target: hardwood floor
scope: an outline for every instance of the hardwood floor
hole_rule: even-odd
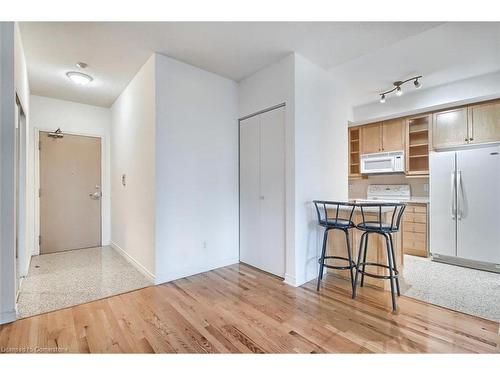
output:
[[[320,293],[316,293],[314,280],[299,288],[290,287],[277,278],[242,264],[237,264],[176,281],[33,317],[0,326],[0,352],[16,351],[33,352],[130,352],[209,353],[430,353],[500,353],[499,324],[403,297],[398,298],[399,312],[391,313],[390,293],[367,287],[361,288],[357,300],[351,300],[349,282],[331,275],[325,277]]]

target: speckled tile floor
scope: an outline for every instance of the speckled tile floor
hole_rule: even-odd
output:
[[[145,287],[151,285],[150,281],[116,251],[109,246],[95,248],[75,250],[37,256],[32,258],[27,278],[22,283],[18,300],[18,317],[22,318],[71,306]]]
[[[437,305],[473,315],[500,322],[500,274],[466,268],[457,266],[434,262],[429,259],[407,255],[404,257],[404,283],[402,283],[402,294],[414,298]]]

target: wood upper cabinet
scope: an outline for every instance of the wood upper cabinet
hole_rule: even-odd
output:
[[[500,101],[481,104],[475,105],[469,107],[469,121],[470,125],[469,130],[469,143],[478,143],[500,141]]]
[[[433,114],[432,139],[433,148],[441,148],[465,144],[468,142],[468,122],[467,107],[437,112]]]
[[[361,153],[364,154],[404,150],[405,146],[405,130],[404,121],[401,119],[392,120],[366,125],[361,127],[362,135],[362,140]]]
[[[361,154],[367,154],[374,153],[382,151],[382,135],[381,133],[382,123],[376,123],[372,124],[361,126],[362,141],[361,146]]]
[[[361,132],[360,127],[348,127],[349,151],[349,178],[361,177],[360,168],[360,154]]]
[[[387,152],[392,151],[397,151],[404,150],[405,146],[405,128],[403,119],[394,119],[396,120],[384,121],[382,125],[382,150]]]

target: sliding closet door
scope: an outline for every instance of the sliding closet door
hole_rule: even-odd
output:
[[[260,223],[261,245],[261,256],[263,260],[262,269],[279,276],[283,277],[285,269],[285,220],[284,216],[285,208],[285,179],[284,172],[285,168],[284,131],[284,108],[280,108],[262,114],[260,123],[261,141],[261,158],[260,162],[261,178],[261,219]]]
[[[240,260],[268,272],[283,277],[285,269],[285,182],[284,169],[285,162],[284,137],[284,109],[280,108],[253,117],[240,122]]]
[[[257,266],[261,264],[260,253],[257,249],[260,249],[260,121],[259,116],[256,116],[240,122],[240,261]]]

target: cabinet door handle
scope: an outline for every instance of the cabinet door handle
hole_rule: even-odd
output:
[[[470,140],[467,138],[465,138],[464,141],[467,142]]]
[[[473,141],[473,140],[472,136],[470,139],[469,137],[469,141]]]

